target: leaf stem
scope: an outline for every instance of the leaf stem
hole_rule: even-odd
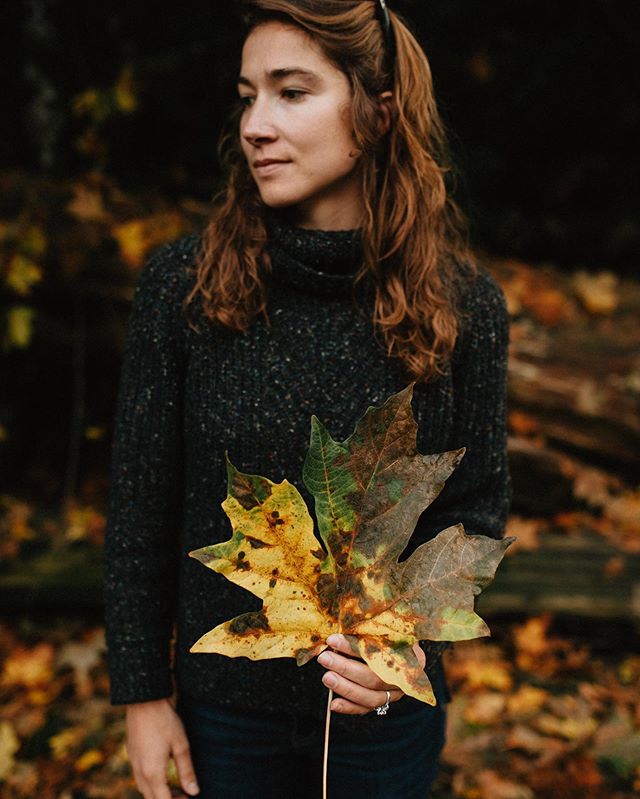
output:
[[[333,690],[329,688],[327,707],[325,727],[324,755],[323,760],[323,799],[327,799],[327,776],[328,754],[329,735],[330,731],[331,708],[331,704],[333,697]]]

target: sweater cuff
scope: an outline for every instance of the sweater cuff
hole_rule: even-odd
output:
[[[170,665],[169,644],[166,640],[157,641],[110,643],[107,655],[107,662],[110,679],[110,699],[112,706],[136,703],[171,697],[175,693]]]

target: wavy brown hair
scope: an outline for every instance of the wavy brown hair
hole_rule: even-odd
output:
[[[469,248],[467,220],[445,187],[445,175],[452,171],[443,123],[437,111],[429,60],[399,14],[389,12],[397,46],[392,64],[373,0],[249,0],[245,5],[244,21],[247,35],[255,27],[273,19],[297,26],[313,38],[327,58],[347,75],[352,89],[352,120],[356,145],[362,152],[359,161],[365,207],[362,222],[363,262],[353,282],[369,281],[374,290],[373,322],[388,356],[400,359],[410,377],[422,383],[441,373],[455,346],[461,313],[459,299],[463,274],[470,277],[478,270]],[[196,282],[185,302],[185,307],[199,294],[205,317],[234,331],[246,331],[260,312],[269,322],[266,310],[271,264],[267,248],[266,210],[241,149],[238,127],[242,107],[236,108],[219,142],[219,155],[227,173],[227,184],[215,199],[211,217],[202,234],[196,261]],[[387,133],[380,132],[379,94],[391,90],[390,127]]]

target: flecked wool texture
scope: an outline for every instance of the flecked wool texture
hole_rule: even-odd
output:
[[[325,671],[315,659],[299,668],[292,657],[258,661],[206,653],[189,653],[190,646],[212,627],[241,613],[260,609],[261,600],[188,556],[189,551],[231,538],[231,525],[220,505],[227,495],[225,449],[237,469],[279,482],[285,478],[297,486],[312,513],[313,501],[302,481],[302,466],[309,444],[311,414],[315,414],[337,441],[346,439],[369,406],[379,406],[411,381],[397,359],[388,358],[351,286],[362,255],[361,231],[321,231],[297,228],[274,216],[269,223],[268,246],[272,262],[266,320],[260,315],[245,334],[209,324],[196,304],[191,308],[197,331],[189,327],[181,306],[194,281],[193,261],[199,234],[192,234],[158,248],[142,269],[130,313],[116,408],[112,454],[112,474],[105,549],[105,617],[112,704],[127,704],[172,696],[174,689],[197,701],[257,712],[280,712],[287,709],[308,717],[324,718],[327,690],[320,680]],[[418,426],[417,451],[426,454],[466,447],[466,453],[439,496],[421,516],[403,558],[446,527],[461,522],[467,533],[502,537],[511,500],[511,484],[507,461],[505,407],[508,318],[501,289],[482,266],[461,297],[465,316],[452,357],[442,377],[415,385],[412,404]],[[441,644],[426,644],[427,671],[440,668]],[[379,723],[376,713],[353,717],[337,714],[336,723]],[[392,706],[394,714],[414,711],[418,701],[406,696]]]

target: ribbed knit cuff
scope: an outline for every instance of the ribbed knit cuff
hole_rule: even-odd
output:
[[[110,699],[112,705],[121,705],[149,701],[169,697],[175,692],[169,661],[169,646],[167,641],[157,641],[144,641],[138,644],[132,642],[120,643],[110,643],[107,659],[108,668],[111,680]]]

